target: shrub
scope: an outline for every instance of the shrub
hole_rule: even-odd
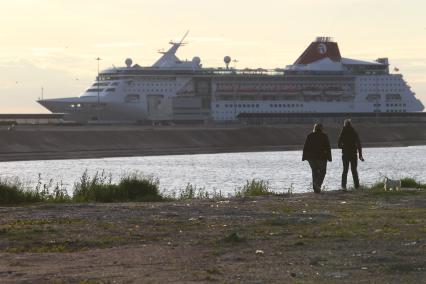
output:
[[[411,178],[405,178],[401,179],[401,187],[412,188],[418,188],[420,187],[420,183],[418,183],[415,179]]]
[[[127,197],[128,201],[160,201],[164,199],[159,191],[159,180],[148,177],[144,177],[135,173],[122,177],[118,185],[119,190]]]
[[[269,183],[266,181],[252,179],[254,180],[248,181],[246,183],[241,190],[240,189],[236,190],[236,196],[239,197],[258,196],[271,195],[275,194],[270,190]]]
[[[106,175],[103,170],[100,175],[98,171],[93,177],[89,177],[87,171],[85,171],[80,179],[80,181],[75,184],[73,198],[77,202],[117,202],[140,201],[159,201],[164,200],[159,191],[159,184],[158,180],[141,176],[136,173],[130,174],[121,178],[118,184],[113,184],[111,175]]]
[[[39,175],[39,179],[37,185],[34,189],[26,188],[24,184],[18,179],[4,180],[0,180],[0,204],[16,204],[25,203],[48,202],[69,202],[71,199],[62,184],[63,183],[58,183],[54,186],[53,180],[51,180],[46,184],[42,182],[41,175]]]
[[[26,190],[22,184],[17,179],[12,181],[8,180],[0,180],[0,204],[7,204],[30,203],[39,202],[43,200],[42,199],[41,195],[35,191],[30,190]]]
[[[211,194],[203,188],[199,188],[196,186],[189,183],[188,183],[185,188],[179,190],[177,198],[175,193],[171,196],[171,200],[176,198],[180,200],[197,199],[201,199],[222,198],[222,193],[215,190],[214,190],[212,194]]]

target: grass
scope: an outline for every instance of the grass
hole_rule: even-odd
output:
[[[26,204],[43,202],[52,203],[81,202],[153,202],[177,200],[204,199],[224,199],[222,192],[215,189],[211,192],[202,187],[198,187],[189,183],[183,189],[168,195],[159,191],[159,180],[149,177],[144,176],[139,173],[132,173],[122,176],[118,182],[113,183],[111,174],[107,174],[103,171],[90,176],[86,170],[80,178],[74,185],[72,196],[68,195],[67,191],[62,183],[54,183],[52,179],[45,183],[39,174],[37,186],[33,189],[29,188],[17,179],[0,180],[0,205],[17,204]],[[239,198],[244,197],[250,197],[274,195],[291,195],[293,191],[292,185],[285,193],[278,193],[273,191],[270,187],[268,181],[262,180],[255,179],[248,180],[244,186],[235,190],[235,193],[227,196],[228,198],[235,197]],[[405,191],[385,191],[383,182],[378,182],[371,186],[363,188],[367,191],[377,196],[397,196],[409,194],[418,194],[420,190],[426,189],[426,184],[422,184],[412,178],[403,178],[401,182],[402,188],[411,188],[419,190]]]
[[[252,179],[254,180],[248,181],[247,181],[245,185],[240,189],[239,188],[236,192],[236,197],[250,197],[259,196],[274,195],[275,193],[270,189],[269,184],[267,181]]]
[[[421,190],[425,190],[426,188],[426,184],[423,184],[415,180],[416,179],[406,177],[406,178],[401,179],[401,187],[404,188],[409,188],[414,190],[385,191],[384,186],[384,182],[377,182],[371,186],[364,188],[368,191],[377,196],[389,197],[394,196],[414,195],[419,194]]]
[[[75,185],[73,197],[73,200],[77,202],[127,202],[131,201],[144,202],[150,202],[161,201],[164,199],[159,190],[159,181],[136,173],[130,174],[121,178],[118,184],[113,184],[111,175],[107,176],[105,172],[97,173],[92,177],[88,176],[87,171],[86,171]]]
[[[185,188],[179,190],[178,194],[174,193],[170,196],[169,195],[169,199],[187,200],[190,199],[223,199],[224,197],[221,191],[217,191],[215,188],[211,193],[204,188],[200,188],[189,183],[188,183]]]
[[[39,179],[37,185],[34,189],[30,189],[25,186],[19,179],[0,180],[0,204],[17,204],[26,203],[49,202],[55,202],[62,203],[71,201],[70,197],[61,183],[54,185],[52,179],[46,184],[41,183],[41,177],[39,174]]]
[[[414,179],[412,178],[404,178],[402,179],[401,180],[401,187],[406,188],[413,188],[422,189],[426,189],[426,184],[422,184]]]

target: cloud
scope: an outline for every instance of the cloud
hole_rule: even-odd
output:
[[[124,48],[131,47],[144,46],[145,44],[146,43],[138,42],[112,42],[110,43],[102,43],[94,44],[93,47],[100,48]]]

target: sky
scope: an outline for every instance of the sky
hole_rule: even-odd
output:
[[[332,36],[338,43],[343,57],[367,60],[374,60],[380,57],[388,57],[392,68],[397,67],[419,98],[426,103],[426,0],[273,0],[254,1],[244,0],[68,0],[0,0],[0,113],[48,113],[45,109],[36,103],[43,90],[44,98],[69,97],[79,96],[95,79],[97,72],[97,57],[101,58],[100,69],[123,65],[126,58],[132,58],[134,63],[150,67],[159,56],[158,50],[167,49],[169,40],[179,40],[188,29],[187,45],[178,51],[178,56],[182,59],[200,56],[203,66],[223,66],[223,56],[228,55],[237,60],[236,68],[282,68],[294,62],[316,36]]]

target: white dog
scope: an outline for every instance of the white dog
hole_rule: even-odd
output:
[[[389,191],[392,190],[397,191],[401,190],[401,180],[394,180],[390,179],[387,177],[385,177],[384,182],[384,187],[385,191]]]

